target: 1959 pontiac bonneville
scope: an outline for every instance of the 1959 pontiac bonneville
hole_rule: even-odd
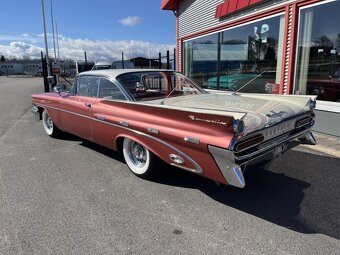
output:
[[[242,188],[245,184],[243,173],[246,167],[273,159],[289,149],[301,143],[317,144],[310,130],[314,123],[315,98],[302,96],[246,94],[218,92],[212,93],[206,92],[182,74],[167,70],[128,70],[105,70],[84,72],[78,75],[71,90],[67,92],[58,90],[52,93],[32,94],[33,111],[37,120],[41,120],[45,131],[49,136],[54,137],[63,132],[68,132],[117,151],[122,150],[128,168],[136,175],[143,178],[152,178],[159,172],[162,163],[166,163],[206,177],[220,183],[227,184]]]

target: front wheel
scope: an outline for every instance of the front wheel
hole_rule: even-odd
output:
[[[123,144],[123,153],[126,163],[131,171],[136,175],[142,178],[146,179],[150,179],[158,174],[160,165],[160,161],[158,157],[151,152],[145,147],[137,142],[128,138],[125,138]]]
[[[61,133],[60,129],[59,129],[54,125],[53,121],[50,116],[46,110],[44,110],[42,114],[42,121],[45,132],[51,137],[57,137]]]

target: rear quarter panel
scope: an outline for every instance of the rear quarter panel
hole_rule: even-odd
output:
[[[185,110],[174,110],[159,106],[147,105],[142,103],[110,101],[106,100],[99,100],[92,108],[92,112],[93,122],[92,126],[95,140],[101,144],[117,150],[117,139],[120,137],[128,137],[139,142],[148,148],[155,154],[169,164],[174,163],[169,159],[169,154],[173,153],[182,156],[185,160],[185,164],[181,166],[190,169],[196,169],[195,161],[202,168],[203,172],[201,174],[208,178],[224,183],[225,181],[221,174],[208,150],[208,144],[213,145],[218,147],[227,148],[234,135],[232,127],[233,117],[190,112]],[[195,139],[200,143],[194,143],[185,141],[185,136]],[[148,132],[150,128],[158,131],[158,133]],[[128,127],[120,125],[120,122],[128,123]],[[97,120],[105,118],[105,121]]]

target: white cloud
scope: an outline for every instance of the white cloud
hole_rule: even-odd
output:
[[[20,41],[21,42],[11,42],[8,46],[2,45],[0,45],[0,54],[5,56],[6,58],[10,57],[14,57],[18,59],[20,59],[26,56],[30,56],[32,58],[39,58],[40,56],[40,52],[44,49],[35,45]]]
[[[121,53],[124,52],[125,59],[127,59],[139,56],[146,57],[158,58],[158,53],[166,54],[166,50],[172,50],[176,45],[172,45],[160,44],[137,40],[119,40],[114,41],[108,40],[99,40],[79,39],[71,38],[60,35],[59,34],[60,57],[63,59],[84,60],[84,52],[86,51],[88,60],[96,61],[103,60],[117,60],[121,59]],[[9,44],[5,45],[1,43],[1,34],[0,37],[0,55],[4,55],[6,57],[14,57],[18,59],[28,56],[32,58],[40,58],[40,53],[41,51],[45,52],[45,48],[42,40],[38,34],[34,37],[30,34],[30,40],[12,40]],[[49,36],[49,55],[54,56],[54,51],[52,47],[53,44]],[[39,41],[39,45],[31,42],[34,38]],[[19,39],[20,37],[14,37],[11,39]]]
[[[122,19],[118,21],[120,23],[125,26],[134,26],[140,23],[142,19],[141,17],[137,16],[129,16],[127,17]]]

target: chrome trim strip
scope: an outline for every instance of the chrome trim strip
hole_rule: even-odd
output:
[[[35,119],[36,121],[40,121],[40,116],[38,107],[34,106],[31,108],[31,112],[35,115]]]
[[[187,142],[189,142],[195,144],[200,144],[200,140],[195,138],[189,137],[184,137],[184,141]]]
[[[150,128],[147,128],[147,131],[154,134],[159,134],[159,130],[152,128],[148,127]]]
[[[119,121],[119,123],[121,126],[128,127],[129,125],[129,123],[125,121]]]
[[[38,107],[34,106],[31,108],[32,113],[36,114],[38,111]]]
[[[301,131],[296,134],[292,135],[294,136],[282,137],[278,139],[280,140],[274,141],[269,145],[265,147],[250,154],[249,154],[242,156],[235,156],[236,160],[240,160],[240,161],[249,159],[274,148],[275,147],[283,143],[293,140],[310,132],[310,129],[306,129],[302,131]]]
[[[181,166],[175,164],[174,166],[176,166],[184,169],[198,174],[202,174],[203,170],[201,166],[189,156],[184,153],[175,147],[169,144],[158,138],[142,132],[126,127],[117,124],[111,123],[107,121],[103,121],[98,119],[83,115],[69,111],[49,106],[45,106],[41,105],[43,107],[61,111],[76,115],[82,117],[95,121],[112,126],[124,129],[135,133],[141,135],[145,136],[158,142],[168,147],[184,157],[190,161],[195,167],[195,169],[193,169]]]

